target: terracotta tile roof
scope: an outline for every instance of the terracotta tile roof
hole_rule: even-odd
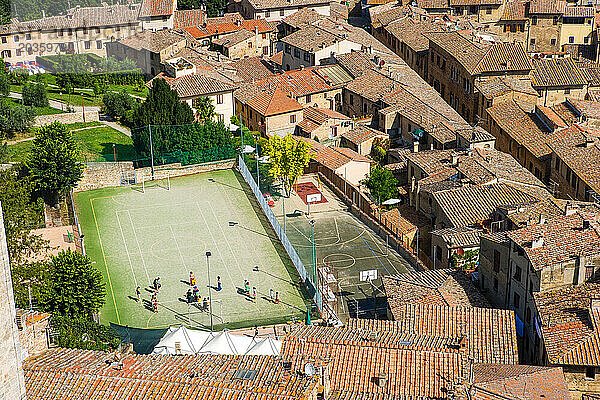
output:
[[[157,53],[172,45],[180,42],[186,40],[185,36],[182,34],[173,30],[165,30],[167,29],[157,31],[145,30],[134,35],[121,39],[116,42],[139,51],[143,49],[156,53]]]
[[[558,157],[563,162],[596,193],[600,193],[600,131],[595,130],[578,125],[572,125],[570,128],[554,132],[549,139],[549,146]]]
[[[539,201],[540,199],[514,187],[507,184],[490,184],[479,186],[466,186],[461,188],[433,193],[434,200],[438,205],[443,214],[454,227],[467,226],[483,223],[491,218],[492,214],[498,206],[504,205],[527,204]]]
[[[530,79],[523,79],[507,76],[503,76],[501,77],[494,77],[475,83],[475,86],[479,92],[487,98],[491,99],[503,95],[512,91],[528,94],[535,96],[539,95],[532,86]]]
[[[478,74],[495,73],[510,71],[528,71],[532,69],[531,61],[521,43],[500,43],[485,46],[476,44],[458,32],[429,32],[423,34],[431,41],[446,51],[460,63],[469,73],[474,75]]]
[[[574,111],[575,111],[577,117],[582,116],[588,119],[600,119],[600,102],[596,101],[573,99],[575,98],[568,98],[565,105]]]
[[[262,92],[245,103],[263,116],[269,116],[302,110],[302,105],[295,100],[289,97],[287,93],[286,93],[281,90],[277,89],[271,92]]]
[[[281,41],[285,44],[293,46],[308,52],[314,53],[315,52],[328,47],[336,43],[345,39],[341,36],[327,31],[319,27],[311,25],[307,25],[298,30],[282,38]]]
[[[329,5],[330,2],[326,0],[294,0],[292,4],[287,0],[249,0],[249,4],[256,10],[270,9],[275,8],[287,8],[292,7],[296,8],[304,6],[325,5]]]
[[[473,400],[488,400],[503,398],[530,400],[538,399],[553,400],[570,399],[570,393],[562,369],[558,367],[546,367],[526,365],[480,364],[473,364],[473,386],[471,391]]]
[[[335,64],[331,65],[320,66],[314,69],[315,73],[320,76],[330,85],[336,87],[341,87],[346,84],[352,81],[353,77],[343,68],[339,65]]]
[[[417,0],[417,4],[419,8],[422,8],[427,10],[438,9],[448,9],[450,8],[447,0]]]
[[[269,63],[265,61],[262,57],[247,57],[233,62],[228,65],[235,69],[242,80],[246,81],[255,80],[259,80],[274,75],[273,71],[270,68]]]
[[[450,228],[438,229],[431,232],[431,235],[439,236],[450,249],[457,248],[466,248],[479,247],[480,237],[484,231],[480,229],[465,227],[461,227],[457,228]]]
[[[232,13],[226,13],[222,16],[217,17],[213,17],[207,18],[206,23],[207,25],[220,24],[230,22],[240,21],[244,20],[244,18],[240,13],[236,12]]]
[[[533,87],[545,87],[568,86],[582,86],[587,84],[588,82],[583,72],[578,68],[570,57],[559,59],[533,59],[533,63],[534,69],[531,75]]]
[[[577,17],[594,18],[596,13],[595,8],[586,6],[566,6],[563,11],[563,17]]]
[[[442,29],[440,25],[435,24],[431,22],[416,22],[411,18],[406,18],[391,23],[385,26],[385,30],[398,40],[404,43],[416,52],[427,51],[429,48],[429,40],[424,36],[421,33],[433,31],[438,31]]]
[[[344,115],[333,110],[317,107],[307,107],[303,109],[303,120],[297,125],[300,129],[306,133],[310,133],[316,129],[321,126],[330,119],[337,119],[341,120],[350,121],[350,118]]]
[[[254,32],[251,32],[245,29],[243,29],[224,35],[217,39],[212,40],[213,44],[224,47],[229,47],[237,45],[245,41],[254,37],[255,36]]]
[[[567,261],[579,256],[591,256],[600,254],[600,225],[598,225],[600,214],[583,210],[577,210],[573,215],[562,215],[548,220],[544,223],[531,225],[508,233],[508,237],[524,250],[533,268],[539,270],[549,266]],[[584,220],[590,221],[590,228],[584,229]]]
[[[139,17],[143,18],[146,17],[153,17],[171,15],[175,12],[175,0],[142,0],[142,1],[139,13]]]
[[[224,92],[231,92],[237,87],[230,82],[227,82],[224,78],[218,79],[216,74],[195,74],[185,75],[176,79],[170,78],[164,73],[161,73],[152,79],[165,79],[171,88],[175,90],[179,96],[182,99]]]
[[[192,26],[184,28],[193,36],[197,39],[231,33],[245,30],[254,33],[257,28],[259,34],[273,32],[274,28],[264,19],[244,20],[242,19],[238,20],[209,24],[205,26]]]
[[[380,399],[388,399],[392,396],[406,396],[404,398],[442,398],[463,373],[463,364],[460,352],[445,352],[373,346],[365,346],[357,342],[344,342],[304,339],[290,337],[285,339],[282,349],[283,358],[289,355],[301,354],[305,355],[304,360],[331,360],[329,371],[330,386],[333,391],[353,392],[361,395],[378,394]],[[386,378],[386,385],[377,385],[382,373]],[[346,393],[337,398],[360,398],[350,393]],[[300,360],[296,356],[296,362],[292,363],[293,369]]]
[[[503,13],[501,19],[503,21],[522,21],[527,19],[525,15],[526,9],[526,2],[518,0],[514,1],[510,1],[505,3]]]
[[[547,128],[533,115],[527,112],[516,101],[512,100],[492,106],[486,111],[494,121],[514,140],[523,146],[537,158],[541,158],[550,154],[550,149],[547,144],[548,135]]]
[[[105,352],[57,348],[27,359],[24,364],[26,386],[28,398],[35,399],[138,399],[212,399],[219,398],[283,400],[307,396],[315,390],[315,377],[309,378],[293,373],[286,373],[279,359],[268,356],[213,356],[123,355],[121,361],[123,365],[121,369],[111,364],[114,355]],[[235,373],[243,369],[253,371],[253,379],[237,379]]]
[[[375,65],[371,58],[363,52],[354,51],[352,52],[336,56],[336,62],[340,65],[349,73],[355,78],[363,73],[372,69]]]
[[[462,6],[483,5],[501,5],[503,1],[499,0],[450,0],[450,6],[454,7],[457,6]]]
[[[392,7],[387,9],[380,12],[373,12],[373,8],[370,9],[371,24],[376,29],[408,16],[412,13],[408,6],[404,6],[396,7],[394,2],[387,3]],[[445,3],[446,9],[448,6],[448,0],[439,0]],[[380,6],[385,8],[387,6]]]
[[[590,283],[579,285],[549,291],[533,293],[537,311],[541,334],[549,364],[556,365],[600,366],[600,311],[596,299],[600,298],[600,283]]]
[[[334,171],[352,161],[372,163],[372,160],[355,152],[351,149],[338,147],[328,147],[309,138],[299,137],[294,137],[294,139],[304,141],[308,143],[312,146],[310,150],[311,158],[315,160],[322,165]]]
[[[401,318],[402,310],[404,306],[412,304],[439,305],[454,307],[464,306],[489,307],[489,303],[462,270],[440,269],[438,270],[414,272],[382,277],[389,306],[395,319]]]
[[[301,8],[301,9],[290,15],[282,20],[282,22],[292,27],[297,28],[303,25],[310,24],[324,17],[323,15],[319,14],[311,8]]]
[[[194,26],[203,25],[206,21],[206,12],[202,10],[176,10],[174,14],[174,18],[173,25],[174,28],[180,28]]]
[[[10,24],[0,25],[0,33],[22,33],[40,30],[62,29],[88,27],[95,26],[102,27],[115,25],[132,24],[138,24],[139,4],[131,5],[107,5],[99,7],[80,7],[67,10],[66,14],[62,15],[42,18],[30,21],[20,22],[14,19]]]
[[[534,0],[530,2],[529,14],[562,14],[564,9],[566,5],[565,1],[559,0]]]
[[[448,347],[460,344],[462,337],[466,355],[473,358],[475,362],[518,364],[517,342],[514,311],[488,308],[468,307],[450,307],[443,305],[410,304],[397,309],[398,313],[394,313],[394,321],[390,321],[363,319],[349,320],[348,327],[368,329],[380,332],[395,332],[415,335],[417,341],[409,346],[421,347],[421,343],[417,337],[445,339],[437,344],[439,351],[449,351]]]
[[[361,144],[377,136],[387,136],[382,132],[361,124],[354,125],[356,126],[342,135],[345,138],[349,141],[357,145]]]

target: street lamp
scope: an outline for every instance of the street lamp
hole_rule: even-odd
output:
[[[115,143],[112,144],[113,152],[113,161],[116,162],[117,162],[116,153],[116,147]]]
[[[212,304],[211,292],[210,275],[210,269],[209,256],[210,258],[212,252],[208,251],[204,254],[206,254],[207,260],[207,269],[208,283],[209,303],[209,311],[210,317],[211,333],[213,330],[213,325]]]

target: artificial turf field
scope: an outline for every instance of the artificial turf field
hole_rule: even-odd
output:
[[[213,321],[215,329],[245,327],[286,321],[295,318],[303,318],[306,312],[305,297],[299,288],[297,272],[270,227],[251,191],[238,173],[229,169],[170,179],[170,191],[166,183],[147,185],[143,193],[140,185],[101,189],[76,193],[75,200],[80,224],[85,235],[85,251],[105,277],[107,290],[106,302],[101,311],[101,321],[139,328],[160,328],[175,324],[182,324],[203,329],[210,326],[209,313],[188,304],[184,299],[189,286],[189,272],[194,271],[201,297],[208,297],[207,250],[212,253],[210,260],[211,286],[216,289],[217,276],[221,277],[222,291],[212,291],[213,305]],[[162,286],[158,294],[158,313],[152,312],[150,307],[151,285],[155,277],[160,277]],[[245,278],[258,290],[256,302],[241,291]],[[271,288],[279,293],[280,302],[277,304],[269,300]],[[135,286],[142,287],[142,303],[135,300]]]

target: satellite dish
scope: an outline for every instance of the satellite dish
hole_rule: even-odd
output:
[[[306,363],[304,367],[304,371],[305,375],[309,376],[313,376],[316,374],[316,370],[312,363]]]

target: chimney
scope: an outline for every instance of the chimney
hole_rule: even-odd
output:
[[[452,153],[451,158],[451,164],[454,166],[458,166],[459,160],[459,154],[455,153]]]
[[[386,387],[387,379],[387,374],[385,373],[379,373],[376,378],[378,388],[384,388]]]
[[[434,150],[434,143],[432,143],[434,142],[430,143],[430,150]]]
[[[258,36],[258,26],[255,26],[254,28],[255,36]]]
[[[531,245],[531,249],[535,249],[543,246],[544,244],[544,240],[543,236],[541,236],[536,239],[533,240]]]
[[[543,224],[545,223],[546,219],[544,214],[540,214],[539,219],[539,224]]]
[[[46,18],[45,10],[43,8],[42,11],[42,18]]]
[[[567,202],[565,206],[564,215],[566,216],[573,215],[576,211],[575,207],[569,202]]]
[[[413,153],[415,153],[419,152],[419,141],[414,141],[413,144]]]
[[[586,230],[590,228],[590,221],[588,219],[584,219],[583,222],[583,230]]]

